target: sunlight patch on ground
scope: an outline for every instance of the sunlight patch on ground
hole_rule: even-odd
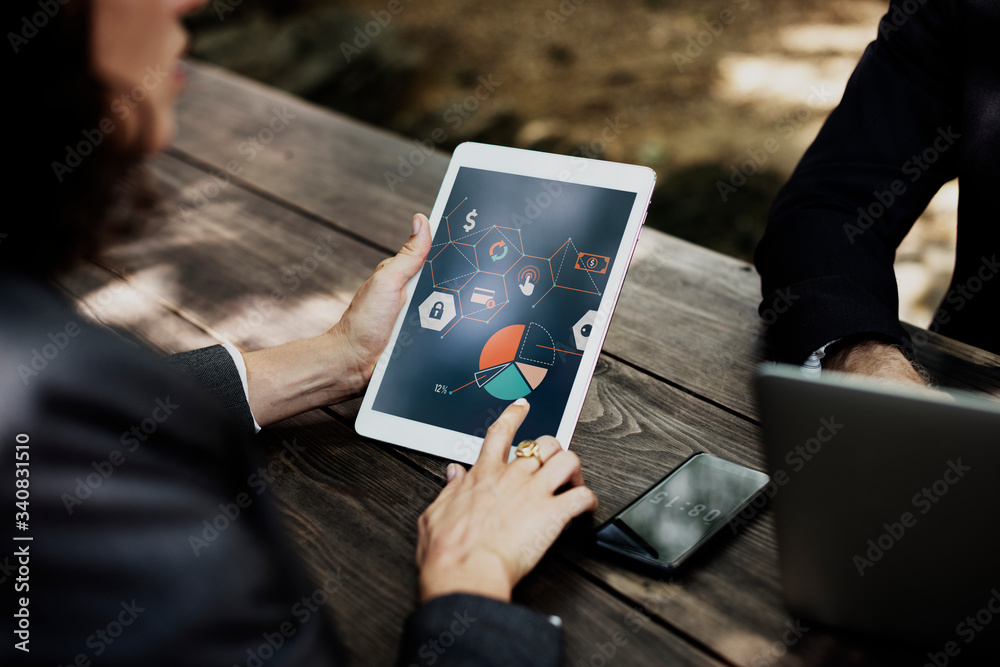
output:
[[[809,104],[818,108],[831,109],[842,97],[846,82],[856,64],[856,59],[849,57],[835,57],[810,59],[774,54],[761,55],[729,54],[719,59],[718,65],[720,77],[714,91],[715,98],[731,104],[746,104],[767,107],[773,107],[779,104],[796,105]]]
[[[729,632],[720,638],[718,650],[720,654],[735,660],[742,664],[759,665],[769,665],[774,663],[787,652],[787,647],[779,641],[772,643],[767,642],[762,636],[741,631],[734,630]]]
[[[953,180],[943,186],[931,201],[926,210],[897,251],[895,266],[900,299],[900,319],[922,327],[928,326],[948,287],[954,267],[956,247],[956,226],[959,192],[958,180]]]
[[[160,319],[163,313],[162,306],[148,295],[154,294],[169,299],[175,292],[177,267],[161,264],[129,274],[127,286],[116,280],[88,295],[84,301],[104,318],[118,326],[133,328],[139,323],[150,322]]]
[[[319,335],[327,331],[339,320],[355,294],[337,291],[328,295],[288,295],[277,301],[269,295],[247,295],[236,303],[226,316],[212,324],[221,336],[238,347],[250,350],[278,345],[297,339]]]
[[[828,54],[847,55],[856,58],[876,36],[875,26],[866,24],[853,25],[803,24],[787,26],[778,31],[777,44],[789,51],[801,54],[824,55]]]

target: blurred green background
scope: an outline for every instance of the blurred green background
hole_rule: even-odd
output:
[[[646,224],[747,261],[762,233],[771,201],[843,93],[844,85],[887,7],[886,0],[852,0],[834,3],[814,0],[547,0],[344,0],[214,0],[188,22],[192,31],[192,55],[407,137],[426,141],[436,129],[445,130],[444,151],[469,140],[642,164],[657,170],[658,182]],[[923,225],[899,252],[903,318],[918,323],[934,309],[950,274],[954,240],[954,214],[950,191],[932,206]]]

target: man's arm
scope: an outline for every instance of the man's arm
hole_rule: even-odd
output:
[[[828,370],[865,375],[896,382],[926,385],[929,379],[913,365],[899,346],[870,339],[863,338],[849,340],[843,344],[831,348],[823,363],[823,367]]]
[[[294,613],[296,602],[322,586],[339,586],[338,580],[310,581],[285,532],[262,470],[240,432],[198,386],[165,370],[158,360],[125,345],[105,331],[82,322],[73,341],[52,365],[25,387],[16,375],[0,377],[0,450],[11,461],[16,434],[25,433],[30,445],[31,557],[31,664],[80,663],[97,655],[101,665],[242,664],[256,655],[275,632],[282,642],[269,664],[337,664],[338,647],[322,614],[300,619]],[[73,315],[38,302],[38,320],[26,334],[3,347],[7,354],[23,355],[40,333]],[[0,664],[24,664],[25,656],[14,657],[13,641],[0,650]],[[6,506],[13,506],[13,477],[0,491]]]
[[[778,360],[799,364],[813,351],[834,340],[865,334],[866,339],[908,346],[908,337],[898,321],[898,297],[893,265],[896,248],[941,185],[956,176],[961,135],[960,106],[962,4],[928,0],[916,11],[895,0],[880,24],[878,38],[865,53],[850,80],[841,104],[833,112],[774,203],[766,233],[756,251],[755,261],[762,278],[762,313],[782,294],[794,296],[794,304],[769,327],[769,342]],[[863,371],[875,356],[905,357],[889,346],[868,346],[853,356],[842,345],[840,362],[844,367]]]
[[[396,255],[381,262],[373,274],[359,289],[340,321],[323,334],[243,354],[232,347],[232,354],[220,345],[168,357],[167,361],[195,378],[201,386],[217,397],[245,428],[251,431],[313,409],[347,400],[362,392],[370,380],[377,362],[388,342],[396,319],[406,300],[405,288],[408,282],[421,268],[431,245],[430,224],[425,215],[418,214],[413,217],[410,239]]]
[[[431,660],[442,667],[488,667],[494,665],[516,665],[524,667],[557,666],[563,662],[561,621],[521,606],[478,595],[458,593],[434,598],[417,609],[407,622],[401,642],[397,666],[404,667],[415,664],[430,664]],[[446,634],[451,636],[446,647],[441,639]]]
[[[215,398],[245,432],[255,433],[255,417],[251,412],[246,391],[234,357],[228,349],[220,344],[208,347],[179,353],[164,358],[164,362],[175,370],[190,377],[203,389]]]

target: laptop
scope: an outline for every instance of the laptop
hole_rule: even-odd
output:
[[[996,641],[1000,631],[1000,401],[968,393],[909,390],[835,372],[807,378],[797,366],[762,365],[755,381],[766,454],[773,482],[771,502],[776,515],[782,580],[786,602],[793,614],[836,627],[911,642],[935,651],[963,652],[975,641],[977,650]]]

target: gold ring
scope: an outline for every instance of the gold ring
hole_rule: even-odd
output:
[[[538,442],[532,439],[529,439],[521,441],[517,446],[515,454],[517,458],[529,458],[533,457],[537,459],[540,465],[542,465],[543,461],[540,455],[540,446]]]

